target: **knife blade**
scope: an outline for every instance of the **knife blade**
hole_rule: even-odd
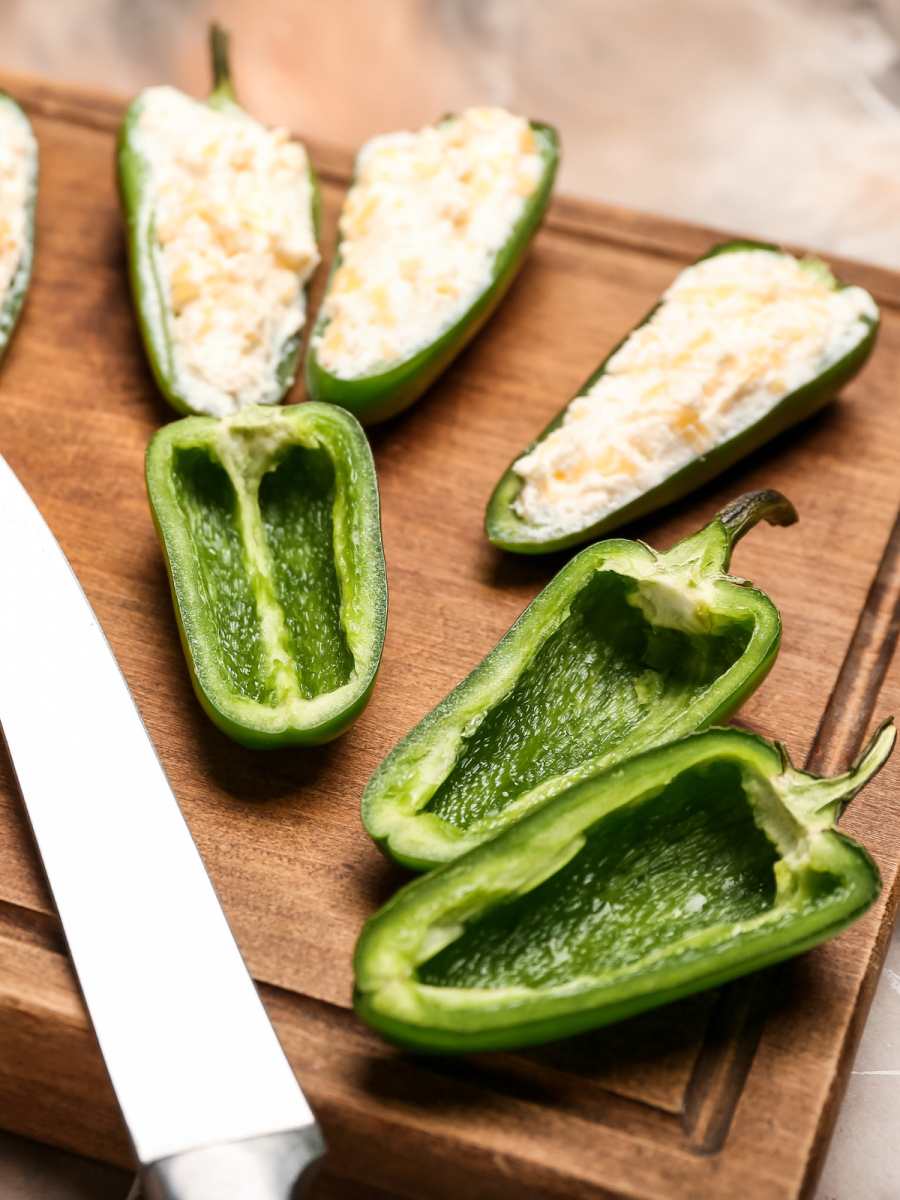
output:
[[[324,1148],[322,1136],[263,1007],[131,693],[85,595],[54,536],[9,465],[0,456],[0,559],[7,571],[0,593],[0,722],[78,979],[138,1159],[145,1194],[154,1200],[282,1200],[301,1195]]]

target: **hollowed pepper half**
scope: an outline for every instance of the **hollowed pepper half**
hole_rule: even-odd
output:
[[[430,387],[485,324],[500,303],[518,271],[549,204],[559,159],[559,139],[553,127],[537,122],[529,122],[531,133],[541,164],[540,178],[504,243],[494,255],[485,285],[477,290],[468,308],[448,328],[438,326],[431,341],[411,354],[390,359],[358,374],[340,374],[323,364],[321,346],[329,331],[328,299],[333,289],[345,279],[342,243],[339,238],[325,296],[310,339],[305,368],[307,392],[311,398],[336,403],[350,410],[364,425],[383,421],[410,406]],[[429,249],[427,241],[408,256],[427,274],[432,273],[427,260]],[[455,198],[448,201],[447,223],[465,219],[454,211]],[[454,124],[459,118],[451,115],[438,124],[438,130]],[[378,299],[383,304],[387,294],[382,284],[373,290],[383,293]],[[383,335],[388,340],[394,331],[387,325]],[[390,192],[383,203],[396,204]],[[408,264],[401,262],[396,265],[402,273]],[[358,159],[354,185],[359,177],[360,163]],[[476,232],[464,225],[470,239]],[[437,261],[435,272],[447,266]],[[419,241],[428,234],[420,230]]]
[[[767,490],[743,495],[724,509],[710,524],[663,554],[635,541],[609,540],[585,549],[562,569],[485,659],[388,754],[369,780],[361,802],[364,826],[386,855],[413,869],[425,870],[459,856],[584,777],[647,748],[728,719],[765,678],[777,655],[781,632],[779,613],[765,594],[727,572],[734,543],[761,519],[784,526],[797,520],[793,506],[778,492]]]
[[[488,539],[498,547],[525,554],[546,553],[590,541],[686,495],[768,441],[822,408],[859,372],[873,349],[880,318],[873,299],[860,288],[841,285],[820,259],[797,259],[775,246],[751,241],[732,241],[715,247],[679,276],[661,300],[590,376],[575,397],[515,459],[497,484],[487,507],[485,526]]]
[[[834,827],[844,807],[884,763],[894,744],[895,730],[888,721],[846,775],[826,780],[793,768],[784,749],[738,728],[712,729],[645,752],[578,783],[491,840],[403,889],[367,923],[356,947],[356,1009],[362,1017],[392,1042],[427,1053],[504,1049],[549,1041],[605,1025],[783,960],[832,937],[865,913],[881,891],[880,873],[866,850]]]
[[[38,152],[37,143],[26,115],[11,97],[0,91],[0,134],[4,142],[3,182],[7,210],[4,214],[6,227],[0,248],[0,359],[5,352],[22,309],[30,281],[34,250],[34,234],[38,179]]]
[[[387,590],[375,469],[367,439],[354,417],[340,409],[313,402],[285,409],[249,405],[230,418],[193,417],[168,425],[154,436],[147,451],[146,478],[151,507],[167,564],[182,641],[197,697],[212,720],[238,742],[255,747],[324,743],[339,734],[359,716],[369,699],[381,657],[386,626]]]

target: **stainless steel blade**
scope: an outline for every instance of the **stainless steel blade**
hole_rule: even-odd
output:
[[[93,1025],[140,1162],[150,1168],[146,1189],[151,1195],[186,1200],[213,1194],[202,1181],[213,1171],[216,1200],[231,1196],[278,1200],[293,1194],[283,1180],[323,1153],[319,1131],[255,989],[153,746],[108,643],[81,588],[52,533],[7,463],[0,457],[0,558],[5,576],[0,587],[0,721]],[[222,1150],[225,1143],[245,1143],[244,1148]]]

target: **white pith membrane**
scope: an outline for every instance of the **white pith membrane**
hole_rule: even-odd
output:
[[[416,132],[399,132],[371,139],[358,157],[356,181],[347,196],[340,222],[342,263],[333,278],[322,311],[328,324],[312,339],[320,365],[338,378],[353,379],[395,366],[413,356],[451,328],[490,285],[497,252],[505,245],[540,182],[544,164],[528,121],[496,108],[473,108],[454,118]]]
[[[512,466],[525,482],[513,506],[521,520],[547,534],[564,535],[589,527],[656,486],[684,466],[756,423],[787,395],[815,378],[863,340],[878,311],[870,295],[858,286],[836,290],[829,270],[817,260],[799,260],[783,252],[751,249],[720,254],[685,269],[670,286],[652,319],[633,332],[609,361],[604,373],[586,394],[571,401],[562,425]]]
[[[4,302],[21,263],[26,242],[28,223],[27,209],[30,190],[31,161],[34,149],[34,139],[21,117],[0,99],[0,308]]]
[[[178,386],[192,409],[217,416],[229,415],[249,403],[276,403],[281,396],[277,368],[286,344],[306,321],[304,285],[319,261],[312,218],[312,185],[306,151],[282,129],[269,129],[242,114],[218,112],[169,86],[145,90],[133,142],[150,169],[157,271],[167,295],[175,374]]]

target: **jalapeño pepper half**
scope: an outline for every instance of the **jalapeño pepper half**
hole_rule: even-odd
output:
[[[375,469],[368,443],[355,418],[332,406],[311,403],[285,409],[250,405],[229,418],[192,417],[169,425],[154,435],[147,452],[146,475],[150,503],[167,564],[182,641],[197,696],[210,718],[236,741],[255,747],[321,743],[336,737],[359,716],[369,699],[381,657],[386,624],[387,590]]]
[[[843,808],[880,768],[894,746],[895,730],[888,721],[846,775],[827,780],[793,769],[784,749],[740,729],[713,729],[643,753],[580,782],[493,839],[400,891],[365,927],[356,947],[356,1009],[362,1017],[392,1042],[426,1052],[499,1050],[557,1039],[613,1022],[783,960],[832,937],[866,912],[880,893],[880,873],[865,849],[834,828]]]
[[[383,421],[411,405],[430,387],[478,332],[497,308],[523,262],[526,251],[538,228],[549,203],[559,159],[559,143],[556,131],[545,124],[529,122],[543,165],[541,178],[509,236],[494,258],[488,286],[480,292],[466,312],[448,329],[440,331],[431,343],[403,361],[354,378],[342,378],[326,369],[320,361],[317,347],[329,327],[324,301],[312,333],[306,359],[305,375],[308,395],[312,398],[338,404],[350,410],[364,425]],[[339,240],[330,272],[326,300],[342,262]],[[457,119],[449,116],[442,125]]]
[[[639,751],[728,719],[764,679],[775,660],[782,632],[778,612],[766,595],[726,573],[734,543],[761,519],[784,526],[797,520],[792,504],[775,491],[761,491],[738,498],[703,529],[662,554],[637,541],[610,540],[588,548],[566,565],[481,663],[388,754],[369,780],[362,799],[363,825],[388,857],[421,871],[459,856],[573,783]]]
[[[187,203],[184,220],[214,229],[213,247],[205,236],[199,236],[193,260],[183,259],[178,269],[180,278],[166,279],[157,227],[158,196],[152,164],[141,138],[140,124],[150,96],[165,89],[146,89],[130,104],[118,140],[118,178],[121,206],[126,220],[130,281],[144,345],[157,385],[173,408],[181,414],[226,415],[245,403],[239,397],[226,407],[203,394],[185,366],[184,349],[174,338],[175,303],[193,299],[200,283],[210,285],[210,299],[217,295],[220,313],[246,305],[241,288],[256,292],[249,326],[230,334],[231,345],[222,343],[210,349],[209,360],[230,361],[236,357],[235,345],[272,341],[279,349],[271,379],[254,399],[260,403],[278,404],[294,381],[299,360],[305,316],[305,290],[319,256],[313,244],[311,261],[299,261],[281,213],[281,231],[271,211],[274,199],[263,187],[248,200],[248,163],[237,164],[237,179],[226,185],[221,172],[209,196],[196,193]],[[210,42],[214,89],[204,104],[211,110],[253,125],[258,125],[237,103],[230,75],[228,33],[220,25],[210,25]],[[291,273],[300,281],[301,326],[283,338],[273,326],[274,316],[259,317],[260,310]],[[316,175],[303,150],[313,239],[318,240],[321,220],[321,197]],[[281,268],[279,281],[271,271],[261,278],[259,264],[252,261],[260,242],[275,237],[275,256]],[[233,192],[239,193],[246,207],[251,200],[258,211],[239,228],[228,208]],[[239,391],[247,368],[239,364],[234,370],[234,388]],[[229,324],[213,312],[204,318],[207,326],[217,320],[224,331]],[[214,145],[204,151],[214,157]]]
[[[21,312],[30,281],[34,249],[34,232],[38,177],[38,152],[37,143],[26,115],[11,97],[0,91],[0,117],[9,127],[10,139],[4,150],[7,160],[4,166],[8,188],[21,193],[19,211],[12,214],[4,239],[19,243],[21,248],[7,282],[0,275],[0,359],[4,354]]]
[[[688,347],[706,372],[692,379],[680,346],[667,352],[662,342],[650,343],[639,352],[650,356],[641,365],[652,391],[629,409],[627,419],[639,421],[646,398],[665,389],[671,400],[671,412],[666,414],[673,430],[696,448],[684,465],[676,465],[659,482],[635,496],[627,480],[643,460],[659,461],[659,431],[665,432],[666,420],[654,419],[647,431],[638,435],[635,453],[620,460],[617,428],[609,427],[595,457],[606,462],[577,462],[573,479],[581,479],[595,466],[623,481],[625,500],[597,521],[586,517],[581,525],[563,530],[541,520],[527,520],[516,510],[526,482],[513,468],[563,426],[571,405],[581,401],[612,370],[611,362],[632,336],[617,345],[582,387],[577,395],[516,458],[497,484],[487,508],[485,526],[488,539],[498,547],[526,554],[551,552],[592,540],[686,495],[774,437],[821,409],[860,371],[873,348],[878,328],[878,313],[873,301],[860,288],[853,291],[866,299],[866,309],[853,324],[853,334],[835,343],[840,349],[824,355],[824,364],[816,375],[773,402],[763,403],[757,411],[740,412],[740,401],[753,390],[760,362],[750,359],[713,416],[720,424],[716,438],[698,417],[705,389],[716,390],[741,352],[745,331],[740,325],[741,316],[753,319],[753,312],[735,314],[735,289],[725,286],[706,298],[711,307],[708,321],[714,327],[717,311],[730,325],[726,342],[716,347],[713,328],[696,331],[695,345]],[[776,246],[748,241],[732,241],[716,247],[696,261],[696,266],[725,255],[760,251],[795,264],[806,276],[834,294],[848,291],[817,258],[797,262]],[[784,341],[778,346],[775,375],[789,378],[797,348],[791,342],[799,297],[793,310],[785,309]],[[667,302],[665,298],[649,312],[633,333],[640,333]],[[558,464],[564,477],[571,465]],[[765,289],[760,289],[763,308],[766,302]],[[617,387],[622,388],[621,376],[616,374]],[[552,472],[548,485],[554,488]]]

